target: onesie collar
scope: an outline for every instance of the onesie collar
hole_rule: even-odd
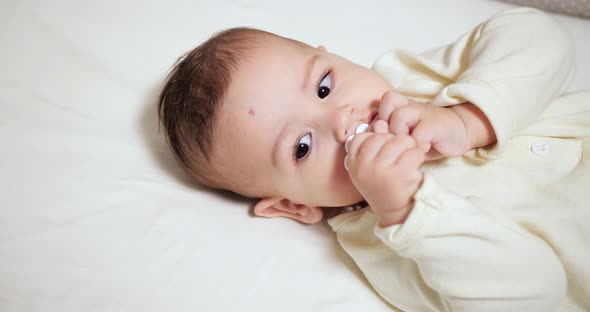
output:
[[[337,210],[331,213],[333,214],[329,215],[327,221],[330,226],[335,233],[340,227],[350,220],[363,214],[368,211],[370,211],[370,207],[365,202],[364,205],[356,205],[338,208],[332,208]]]

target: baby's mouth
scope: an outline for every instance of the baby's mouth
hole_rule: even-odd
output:
[[[364,200],[361,201],[355,204],[351,205],[352,209],[354,210],[358,210],[368,206],[368,203]]]
[[[378,114],[378,112],[377,114],[376,112],[371,114],[369,120],[368,119],[368,124],[372,124],[377,120]]]

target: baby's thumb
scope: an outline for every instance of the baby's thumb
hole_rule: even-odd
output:
[[[444,157],[437,149],[437,144],[436,138],[434,138],[432,134],[433,130],[423,126],[419,125],[420,126],[416,127],[412,133],[412,137],[416,140],[417,146],[420,150],[424,152],[426,156],[426,161],[434,160],[439,159]]]
[[[416,140],[417,146],[420,150],[421,150],[426,154],[429,152],[432,147],[432,136],[428,128],[429,127],[424,127],[422,123],[419,123],[414,129],[411,134],[412,137]]]

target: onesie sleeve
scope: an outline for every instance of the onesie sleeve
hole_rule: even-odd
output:
[[[486,212],[478,208],[468,200],[441,188],[431,176],[426,175],[423,185],[414,197],[415,203],[413,210],[404,224],[381,228],[376,224],[373,231],[379,239],[401,257],[415,261],[426,284],[440,296],[439,311],[556,311],[566,296],[566,278],[565,271],[556,254],[544,241],[521,228],[512,221]],[[423,303],[429,305],[434,303]]]
[[[503,12],[484,22],[462,36],[454,43],[419,55],[415,55],[401,51],[389,52],[379,58],[372,68],[382,75],[399,91],[418,100],[426,100],[437,106],[448,106],[469,102],[480,108],[488,118],[496,134],[497,144],[488,148],[479,149],[484,159],[492,159],[501,153],[508,139],[531,123],[553,100],[566,90],[573,77],[575,60],[573,42],[569,33],[558,23],[540,11],[528,8],[518,8]]]

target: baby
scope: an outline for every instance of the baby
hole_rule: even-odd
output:
[[[419,55],[393,51],[379,58],[371,71],[327,51],[323,46],[315,48],[300,42],[255,29],[235,28],[220,32],[181,58],[170,73],[160,95],[159,115],[174,154],[186,171],[205,185],[260,199],[253,209],[256,215],[267,217],[287,217],[307,224],[322,221],[325,211],[365,203],[361,209],[332,214],[328,221],[343,248],[350,254],[377,292],[396,308],[405,311],[582,311],[590,310],[590,228],[587,224],[590,177],[590,92],[563,95],[573,74],[573,49],[571,40],[561,26],[539,11],[522,7],[499,14],[472,29],[450,45]]]

